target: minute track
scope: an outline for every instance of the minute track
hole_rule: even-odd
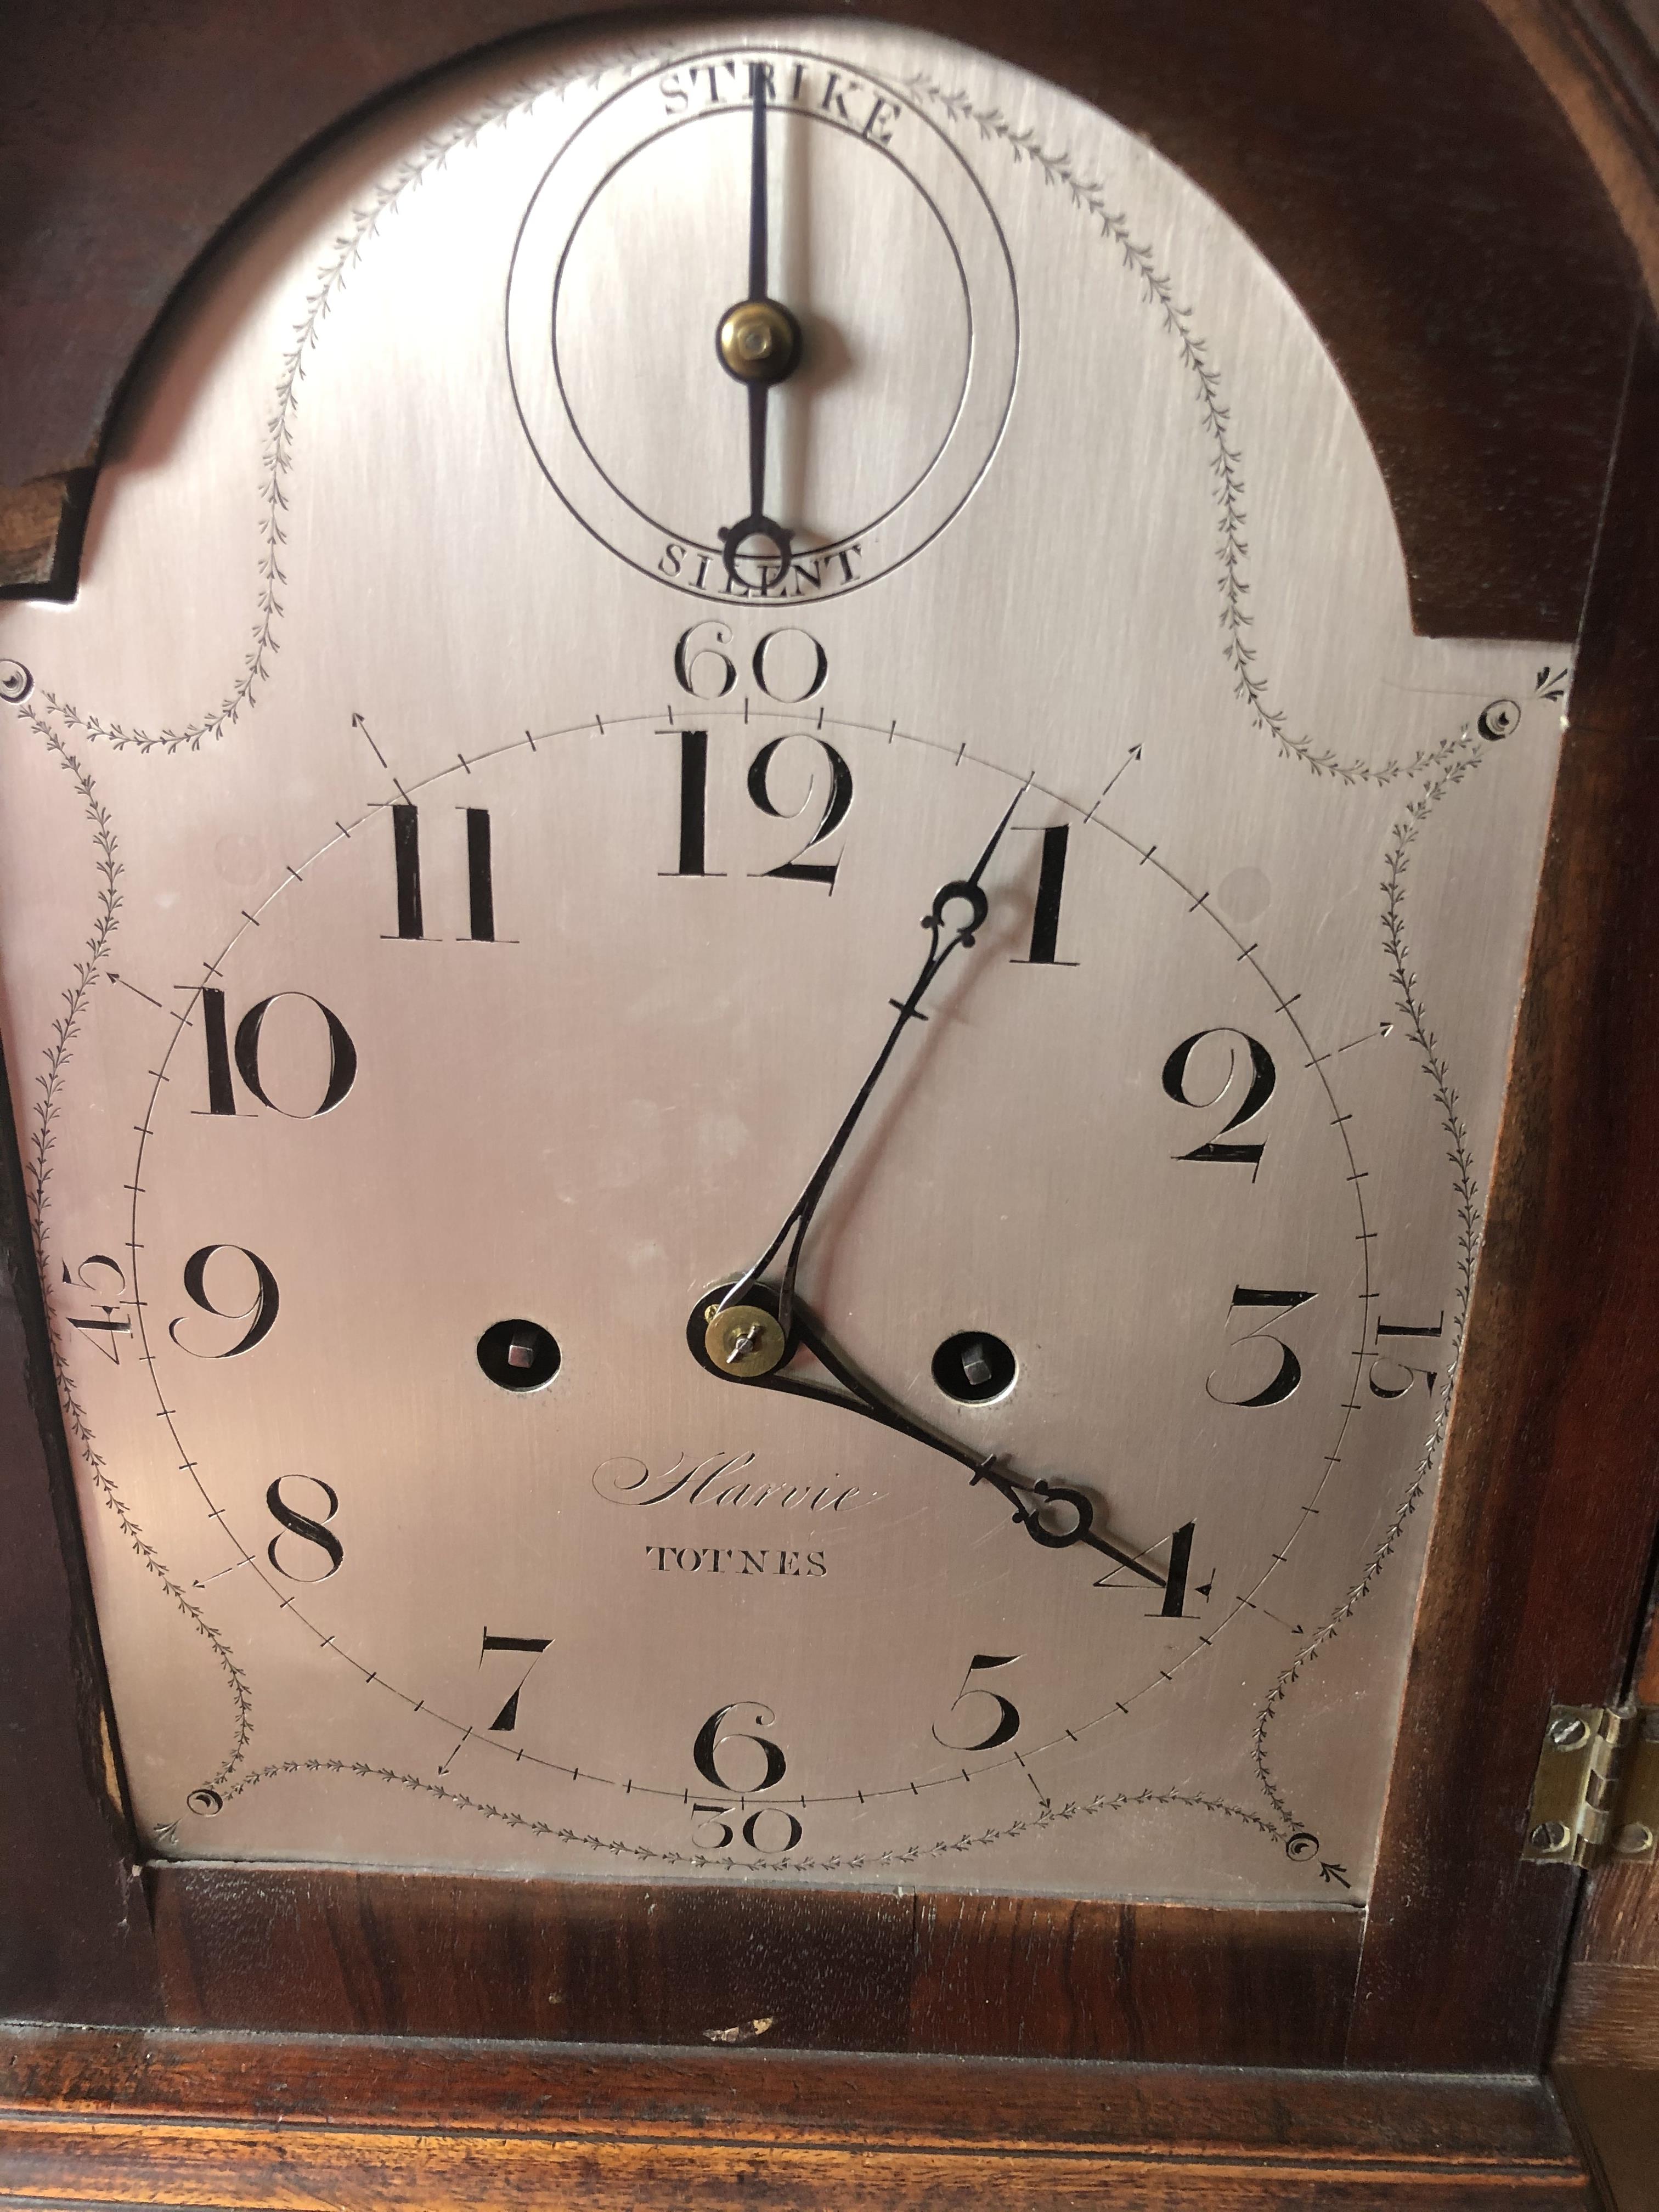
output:
[[[1332,1099],[1328,1119],[1346,1153],[1350,1133],[1327,1080],[1327,1072],[1299,1021],[1306,1008],[1294,1002],[1297,994],[1282,993],[1261,969],[1260,956],[1249,951],[1249,935],[1238,933],[1169,866],[1164,850],[1152,855],[1120,824],[1084,805],[969,750],[960,741],[931,740],[898,726],[892,719],[858,719],[828,714],[815,718],[824,730],[866,737],[885,749],[893,744],[936,757],[942,769],[988,771],[1001,776],[1016,798],[1028,793],[1065,808],[1075,823],[1105,831],[1112,842],[1126,848],[1132,866],[1166,881],[1180,896],[1180,910],[1202,918],[1204,927],[1225,939],[1228,958],[1258,974],[1275,1014],[1291,1025],[1305,1047],[1302,1064]],[[1260,1593],[1267,1578],[1283,1571],[1283,1553],[1291,1548],[1310,1509],[1304,1506],[1293,1530],[1261,1575],[1240,1583],[1241,1601],[1233,1605],[1186,1651],[1171,1653],[1167,1665],[1150,1670],[1143,1680],[1103,1702],[1100,1710],[1045,1736],[1043,1742],[1021,1747],[1027,1759],[1048,1751],[1064,1752],[1128,1712],[1149,1692],[1164,1689],[1206,1656],[1231,1621],[1249,1617],[1248,1598]],[[445,1732],[447,1751],[467,1724],[441,1705],[412,1695],[337,1640],[333,1641],[285,1594],[273,1592],[285,1620],[310,1632],[331,1659],[344,1658],[352,1674],[363,1685],[390,1691],[401,1708],[419,1711]],[[316,876],[317,864],[331,854],[339,861],[362,841],[361,831],[391,807],[391,797],[370,802],[361,812],[348,811],[331,836],[302,858],[299,872],[284,871],[265,898],[251,902],[256,914],[268,919],[274,904],[306,897]],[[466,765],[469,775],[521,757],[557,762],[562,744],[595,736],[601,720],[589,714],[556,727],[532,731],[468,751]],[[483,1746],[518,1766],[623,1790],[630,1787],[621,1777],[596,1771],[596,1765],[544,1756],[493,1740],[475,1729],[466,1755],[470,1758]],[[767,721],[785,728],[798,714],[771,702],[751,698],[698,703],[698,719],[738,727]],[[890,1784],[866,1782],[861,1790],[807,1790],[808,1803],[832,1805],[881,1799],[896,1802],[913,1790],[908,1779]],[[1133,1573],[1137,1583],[1151,1588],[1165,1581],[1125,1547],[1121,1550],[1091,1530],[1091,1548],[1109,1556],[1113,1576]],[[646,736],[659,727],[661,709],[644,714],[602,716],[603,727],[609,742],[631,728]],[[253,944],[252,916],[243,921],[212,959],[201,963],[205,975],[221,977],[239,945]],[[939,1451],[941,1440],[904,1415],[896,1421],[884,1414],[866,1414],[878,1424]],[[459,761],[405,781],[411,799],[463,773]],[[222,1506],[211,1504],[209,1516],[224,1526],[241,1564],[245,1559],[262,1583],[269,1583],[261,1562],[248,1559]],[[969,1478],[987,1479],[985,1455],[945,1446],[948,1454]],[[635,1777],[631,1782],[631,1794],[677,1802],[684,1793]],[[147,1123],[162,1097],[162,1084],[178,1076],[171,1049],[155,1071],[155,1088]],[[1032,1496],[1001,1469],[994,1470],[1011,1507]],[[926,1778],[917,1785],[924,1793],[962,1780],[959,1771]],[[864,1414],[866,1410],[837,1391],[823,1390],[821,1400]],[[1079,1540],[1074,1529],[1050,1531],[1053,1548],[1065,1549]],[[1003,1761],[988,1759],[971,1769],[970,1780],[978,1781],[1000,1770]],[[1361,1209],[1364,1183],[1348,1182],[1350,1203]],[[189,1038],[191,1027],[170,1016],[177,1035]],[[804,1381],[791,1386],[797,1395],[815,1395]],[[135,1225],[139,1207],[148,1201],[134,1200]],[[1354,1395],[1352,1385],[1341,1394],[1345,1401]],[[825,1340],[832,1358],[840,1360],[834,1346]],[[1346,1412],[1341,1419],[1344,1431],[1352,1416]],[[206,1473],[194,1474],[192,1478],[201,1484]],[[1024,1522],[1031,1508],[1015,1515]],[[1065,1508],[1055,1486],[1057,1506]],[[854,1373],[841,1361],[845,1376]]]

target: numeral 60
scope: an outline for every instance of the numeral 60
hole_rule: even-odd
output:
[[[798,704],[818,693],[827,678],[828,661],[823,647],[805,630],[787,627],[770,630],[760,638],[750,658],[754,680],[763,695],[783,703]],[[682,690],[696,698],[711,700],[729,695],[738,682],[738,667],[725,648],[732,643],[732,634],[727,627],[711,619],[693,625],[676,642],[673,657],[674,675]]]

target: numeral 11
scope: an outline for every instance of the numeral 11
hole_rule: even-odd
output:
[[[398,913],[397,939],[424,942],[418,808],[414,804],[398,803],[392,807]],[[465,808],[467,844],[470,940],[492,943],[495,939],[491,854],[491,824],[487,809]]]

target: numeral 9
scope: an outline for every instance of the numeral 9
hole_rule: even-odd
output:
[[[252,1349],[268,1334],[277,1316],[279,1296],[276,1278],[262,1259],[246,1248],[215,1243],[197,1250],[185,1263],[183,1277],[185,1291],[198,1308],[216,1318],[251,1323],[240,1340],[219,1352],[198,1352],[178,1336],[182,1316],[169,1323],[168,1334],[177,1347],[197,1358],[230,1358]],[[254,1299],[246,1307],[231,1312],[216,1306],[205,1289],[206,1267],[215,1255],[223,1252],[238,1254],[250,1263],[255,1277]]]

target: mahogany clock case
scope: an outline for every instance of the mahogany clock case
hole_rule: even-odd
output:
[[[1550,1702],[1615,1698],[1633,1641],[1659,1508],[1654,1454],[1659,1194],[1659,750],[1652,733],[1659,531],[1649,491],[1659,418],[1659,344],[1638,268],[1583,144],[1504,27],[1475,0],[1395,0],[1384,15],[1323,0],[1001,8],[987,0],[915,0],[864,12],[950,35],[1051,79],[1145,134],[1222,203],[1284,275],[1340,365],[1382,465],[1405,551],[1419,633],[1485,638],[1579,635],[1579,657],[1471,1325],[1417,1630],[1377,1877],[1369,1910],[1247,1911],[1042,1899],[684,1889],[191,1865],[135,1868],[9,1116],[4,1196],[9,1285],[0,1359],[8,1726],[0,1740],[8,1875],[0,2009],[33,2021],[681,2044],[749,2021],[788,2047],[1261,2065],[1535,2069],[1574,1905],[1575,1876],[1519,1863],[1528,1787]],[[182,8],[137,14],[87,4],[14,10],[9,28],[11,227],[0,351],[8,396],[1,440],[0,549],[13,592],[73,595],[77,525],[111,409],[158,313],[252,195],[351,116],[444,61],[574,10],[450,4]]]

